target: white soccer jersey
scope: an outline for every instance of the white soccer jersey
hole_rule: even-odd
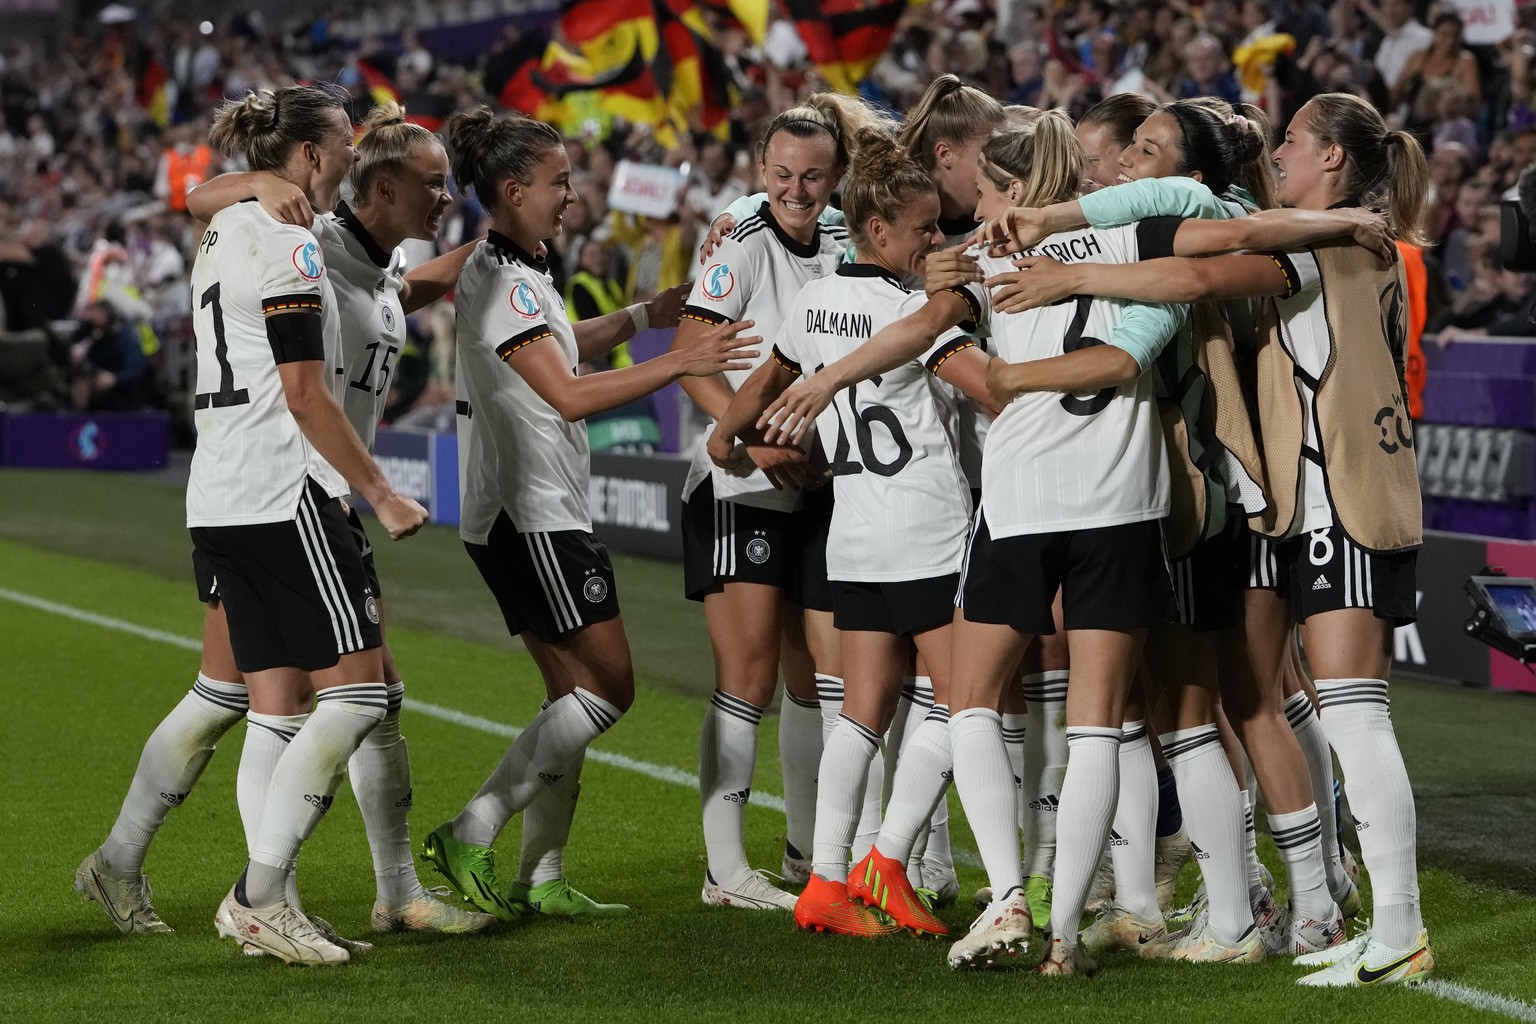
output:
[[[504,361],[523,346],[547,340],[556,344],[574,373],[580,361],[574,331],[544,261],[533,257],[504,236],[492,231],[470,256],[459,277],[455,295],[457,330],[457,379],[461,460],[461,538],[483,546],[499,513],[504,509],[519,532],[591,531],[588,503],[589,449],[585,422],[568,422]]]
[[[927,579],[960,571],[971,516],[969,489],[960,461],[953,405],[937,395],[934,385],[945,383],[930,376],[947,357],[972,344],[963,337],[936,346],[922,358],[843,390],[817,420],[818,433],[834,474],[835,500],[827,545],[827,578],[863,582],[891,582]],[[855,350],[881,328],[923,307],[928,297],[910,291],[886,271],[871,264],[843,264],[833,276],[805,285],[790,308],[772,356],[789,370],[809,376]]]
[[[1098,528],[1163,518],[1169,511],[1169,474],[1151,374],[1144,373],[1126,384],[1092,393],[1029,392],[1016,397],[991,425],[984,454],[982,504],[990,534],[996,538],[1079,529]],[[1012,364],[1048,358],[1110,341],[1130,304],[1124,300],[1075,297],[1053,305],[1016,314],[994,314],[985,288],[967,287],[978,325],[989,334],[993,353]],[[1116,228],[1079,230],[1052,235],[1030,251],[1066,262],[1129,263],[1139,258],[1135,224]],[[982,256],[979,261],[985,277],[1014,269],[1011,260]],[[1160,315],[1159,344],[1165,344],[1179,320],[1165,312]]]
[[[195,420],[198,436],[187,492],[187,525],[213,527],[294,520],[306,479],[313,478],[331,497],[345,496],[348,486],[338,472],[307,442],[289,410],[267,330],[266,313],[292,310],[322,314],[328,381],[341,369],[339,320],[320,245],[310,230],[277,222],[254,201],[238,203],[216,214],[203,236],[191,279],[197,358]]]
[[[756,215],[743,219],[721,243],[695,284],[682,316],[712,325],[751,319],[756,324],[745,333],[764,339],[750,369],[724,372],[725,381],[734,391],[766,357],[783,332],[783,315],[805,283],[830,275],[842,262],[848,242],[846,229],[821,225],[810,243],[799,243],[782,231],[764,202]],[[798,510],[803,495],[793,490],[777,491],[759,470],[742,477],[715,468],[705,450],[708,431],[699,438],[683,493],[687,496],[708,475],[712,475],[714,497],[752,506],[787,511]]]
[[[1299,372],[1294,374],[1295,388],[1302,404],[1304,431],[1301,464],[1302,487],[1301,504],[1289,536],[1329,527],[1333,522],[1332,508],[1328,497],[1316,417],[1314,385],[1323,375],[1332,350],[1332,332],[1327,320],[1318,264],[1310,250],[1271,254],[1281,266],[1289,285],[1288,293],[1275,299],[1280,325],[1280,339]]]
[[[934,380],[934,384],[942,391],[953,405],[959,420],[960,459],[969,485],[973,490],[981,487],[982,456],[991,419],[964,393],[946,382]],[[950,220],[940,219],[939,227],[945,236],[945,247],[953,246],[965,241],[974,235],[981,223],[968,217],[963,217]],[[974,344],[983,351],[989,351],[987,339],[981,335],[973,335]]]
[[[406,270],[404,249],[383,250],[344,202],[334,214],[319,218],[316,227],[340,317],[344,373],[338,397],[351,424],[370,452],[373,448],[376,431],[387,401],[389,384],[406,339],[406,324],[400,298]]]

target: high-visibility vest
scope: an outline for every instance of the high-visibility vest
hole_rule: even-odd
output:
[[[566,304],[568,310],[574,311],[574,295],[579,286],[591,295],[599,310],[599,316],[609,314],[624,308],[623,291],[616,282],[606,282],[584,270],[579,270],[570,278],[566,292]],[[610,354],[610,365],[614,370],[634,364],[626,341],[615,347]]]
[[[1408,302],[1408,338],[1405,362],[1405,388],[1411,419],[1418,420],[1423,417],[1423,396],[1426,380],[1426,364],[1422,346],[1422,339],[1427,319],[1427,272],[1423,257],[1422,248],[1399,240],[1396,244],[1401,255],[1406,279]]]
[[[168,192],[165,200],[171,210],[186,211],[186,194],[207,179],[212,163],[212,150],[205,144],[201,144],[189,153],[182,153],[175,146],[166,151]]]

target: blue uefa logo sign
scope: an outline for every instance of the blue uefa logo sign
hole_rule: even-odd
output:
[[[81,425],[76,431],[73,438],[74,455],[80,462],[89,463],[96,461],[102,455],[103,441],[98,423],[92,420]]]
[[[298,272],[306,281],[313,282],[319,279],[323,271],[323,267],[320,260],[318,244],[314,241],[310,241],[299,246],[293,251],[292,258],[293,263]]]
[[[513,309],[522,317],[526,319],[536,319],[542,314],[536,298],[532,289],[527,283],[520,282],[512,290],[510,300]]]
[[[707,268],[703,277],[703,291],[706,297],[718,301],[724,299],[734,288],[734,275],[728,264],[718,263]]]

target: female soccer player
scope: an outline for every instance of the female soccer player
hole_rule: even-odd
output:
[[[906,855],[947,789],[948,753],[936,759],[912,751],[899,763],[891,808],[906,842],[894,859],[872,849],[850,883],[849,861],[871,764],[897,705],[913,641],[947,693],[948,636],[970,508],[960,460],[953,405],[933,391],[931,374],[963,387],[985,403],[986,358],[965,337],[874,379],[863,391],[848,389],[844,405],[829,409],[818,425],[836,487],[827,553],[836,625],[841,639],[846,693],[840,716],[827,739],[819,770],[814,872],[795,906],[799,927],[856,935],[880,935],[894,929],[849,899],[851,891],[890,914],[898,925],[931,935],[949,931],[922,903],[906,879]],[[880,130],[863,128],[853,141],[842,201],[857,260],[804,287],[790,307],[772,357],[747,379],[709,438],[708,451],[718,466],[729,469],[737,437],[748,432],[770,400],[801,374],[811,376],[926,299],[908,289],[928,252],[941,242],[938,196],[930,174]]]
[[[1276,558],[1317,682],[1324,724],[1341,763],[1376,895],[1373,928],[1359,939],[1301,956],[1297,963],[1326,968],[1302,979],[1302,984],[1336,986],[1422,982],[1434,965],[1419,909],[1412,793],[1390,722],[1387,692],[1393,626],[1412,621],[1415,611],[1414,571],[1421,534],[1418,485],[1403,402],[1404,297],[1400,273],[1382,254],[1355,247],[1320,247],[1271,255],[1239,254],[1118,269],[1111,279],[1086,266],[1055,267],[1037,258],[1026,260],[1030,305],[1072,294],[1116,294],[1183,302],[1249,296],[1269,297],[1259,351],[1259,417],[1268,508],[1255,521],[1264,534],[1282,539]],[[1426,171],[1423,154],[1412,136],[1387,130],[1378,112],[1352,95],[1324,94],[1297,111],[1275,156],[1281,201],[1308,211],[1384,201],[1391,230],[1399,238],[1415,239]],[[1179,253],[1228,250],[1242,244],[1189,220],[1178,227],[1174,244]],[[1254,660],[1278,666],[1284,654],[1284,629],[1247,636]],[[1279,682],[1272,672],[1265,689],[1250,701],[1277,705]],[[1228,702],[1235,725],[1248,716]],[[1249,743],[1250,756],[1261,756],[1263,746]]]
[[[701,899],[712,905],[792,910],[796,899],[751,869],[742,840],[742,818],[755,764],[757,726],[775,691],[782,651],[788,686],[804,688],[793,697],[810,705],[812,672],[798,606],[799,581],[812,578],[802,563],[808,545],[817,543],[800,512],[803,494],[824,480],[798,449],[749,445],[746,450],[759,469],[741,475],[713,467],[701,444],[685,484],[683,512],[686,596],[702,601],[716,661],[716,685],[699,742],[703,827],[709,860]],[[784,313],[804,283],[829,275],[843,260],[847,233],[817,223],[847,165],[847,141],[861,126],[880,127],[884,121],[859,100],[823,93],[772,118],[759,149],[759,167],[768,183],[768,199],[719,244],[692,290],[674,343],[679,348],[693,345],[701,334],[745,317],[753,319],[769,342],[781,335]],[[692,379],[683,385],[692,400],[714,420],[724,412],[745,372],[723,378]],[[818,742],[783,751],[785,759],[819,757],[819,721],[807,714],[804,723]],[[814,770],[803,764],[802,790],[814,779]]]
[[[289,711],[306,671],[315,689],[315,710],[288,744],[274,767],[247,867],[215,918],[220,933],[293,963],[345,963],[349,953],[322,935],[285,893],[298,851],[332,800],[347,759],[387,711],[377,612],[356,542],[347,526],[341,500],[350,486],[369,501],[392,538],[410,534],[426,520],[423,508],[392,490],[331,395],[329,380],[339,363],[338,319],[319,244],[306,229],[279,224],[256,204],[239,204],[215,215],[205,233],[192,277],[198,350],[197,444],[188,491],[188,522],[200,559],[216,576],[235,661],[249,689],[253,713]],[[340,182],[355,161],[352,128],[336,93],[317,87],[293,87],[226,103],[214,121],[213,140],[226,154],[242,153],[254,169],[274,170],[304,190],[313,208],[328,211],[338,203]]]
[[[587,502],[589,465],[585,417],[639,398],[680,377],[744,369],[755,354],[738,336],[751,322],[722,326],[660,358],[615,370],[577,377],[573,368],[627,340],[650,322],[669,327],[676,321],[680,292],[666,292],[651,302],[572,325],[540,255],[541,240],[559,235],[565,210],[576,200],[563,140],[549,125],[520,116],[499,116],[485,107],[455,115],[447,128],[454,177],[487,207],[491,230],[467,261],[457,285],[460,435],[464,453],[461,539],[502,610],[510,633],[521,636],[545,680],[549,700],[459,816],[430,833],[422,851],[469,903],[507,921],[527,913],[537,896],[520,882],[508,887],[497,878],[491,846],[509,819],[579,771],[586,747],[626,711],[634,698],[631,662],[608,552],[593,538]],[[593,905],[586,912],[625,912],[621,905]],[[556,898],[591,903],[562,889]]]
[[[397,357],[405,342],[405,316],[441,298],[452,286],[473,243],[406,273],[404,252],[398,247],[406,238],[435,239],[442,214],[449,204],[447,155],[437,137],[423,127],[405,121],[400,105],[386,102],[370,111],[351,178],[354,199],[314,222],[341,316],[344,374],[335,380],[350,423],[371,452]],[[368,736],[349,764],[349,775],[363,814],[374,861],[377,891],[372,923],[375,931],[416,930],[456,932],[484,928],[493,918],[467,912],[425,891],[415,873],[407,821],[412,790],[408,750],[398,723],[405,688],[385,637],[383,657],[390,704],[385,719]],[[232,203],[255,197],[276,217],[289,210],[297,222],[308,223],[312,214],[301,190],[267,171],[222,175],[189,194],[189,211],[205,220]],[[257,718],[248,735],[242,767],[257,766],[281,752],[285,723]],[[349,513],[349,523],[361,549],[369,581],[382,620],[382,594],[370,545],[355,507]]]

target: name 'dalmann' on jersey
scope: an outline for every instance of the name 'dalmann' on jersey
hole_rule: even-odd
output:
[[[866,313],[849,312],[823,309],[808,309],[805,329],[807,333],[815,333],[846,337],[868,338],[873,332],[871,315]]]

